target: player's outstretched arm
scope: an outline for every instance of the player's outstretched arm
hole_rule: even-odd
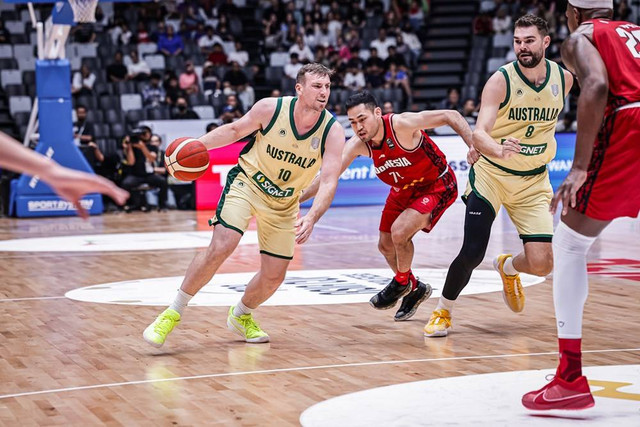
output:
[[[368,156],[369,154],[368,150],[358,136],[355,135],[348,140],[344,147],[342,155],[342,162],[339,175],[341,175],[351,164],[358,156]],[[317,193],[320,183],[320,174],[314,178],[314,179],[310,186],[305,189],[302,194],[299,201],[302,203],[314,197]]]
[[[237,120],[231,123],[223,125],[200,137],[198,139],[203,142],[208,149],[219,148],[234,143],[258,130],[264,129],[271,120],[275,111],[277,103],[277,98],[264,98],[259,101],[243,116]]]
[[[561,50],[563,61],[568,68],[575,73],[580,84],[581,90],[577,108],[578,126],[576,137],[575,154],[571,170],[563,182],[558,188],[552,201],[550,209],[554,214],[561,200],[563,204],[563,214],[567,213],[569,206],[576,207],[576,193],[586,180],[588,166],[592,155],[594,142],[602,123],[608,95],[608,76],[606,67],[600,55],[589,39],[587,34],[580,32],[574,32],[563,44]]]
[[[325,149],[321,171],[319,177],[319,187],[312,206],[308,213],[297,221],[296,226],[296,243],[301,244],[308,240],[315,224],[326,211],[329,207],[334,197],[338,181],[341,171],[341,159],[344,146],[345,137],[343,127],[338,123],[334,123],[328,134],[325,145]]]
[[[112,182],[102,177],[64,167],[52,160],[27,148],[6,134],[0,132],[0,150],[3,154],[0,158],[0,167],[27,174],[32,176],[37,175],[45,182],[60,196],[70,202],[75,204],[79,215],[84,218],[88,217],[88,213],[79,204],[80,198],[89,193],[99,193],[107,195],[121,206],[129,196],[128,192],[118,187]]]
[[[475,149],[481,153],[497,158],[507,159],[519,153],[521,148],[519,144],[519,140],[515,138],[508,138],[501,144],[491,137],[490,133],[495,123],[500,105],[505,100],[507,88],[505,79],[501,72],[496,72],[490,78],[485,85],[482,93],[480,110],[473,135],[473,145]]]
[[[446,125],[450,126],[457,134],[461,136],[468,147],[472,147],[472,132],[468,123],[458,111],[454,110],[431,110],[429,111],[423,111],[416,113],[405,113],[394,115],[393,119],[394,129],[398,132],[402,132],[407,131],[412,133],[417,130],[434,128]]]

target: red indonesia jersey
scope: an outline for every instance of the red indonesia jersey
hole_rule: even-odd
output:
[[[447,169],[447,161],[445,156],[425,132],[421,130],[422,136],[420,144],[415,149],[408,151],[398,141],[392,126],[393,113],[383,116],[384,134],[381,146],[377,147],[372,146],[371,141],[367,142],[375,168],[376,174],[383,182],[399,190],[406,189],[410,187],[429,185],[436,181]]]
[[[593,39],[594,43],[602,58],[608,72],[609,92],[606,114],[612,113],[617,108],[633,102],[640,102],[640,26],[628,22],[594,19],[590,21],[594,24]]]

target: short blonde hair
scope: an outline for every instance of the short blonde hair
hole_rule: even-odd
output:
[[[296,78],[296,83],[302,84],[305,82],[306,74],[312,74],[321,77],[328,76],[330,79],[334,72],[330,69],[323,65],[319,63],[310,63],[303,66],[299,71]]]

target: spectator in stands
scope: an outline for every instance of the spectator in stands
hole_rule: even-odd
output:
[[[95,41],[96,35],[93,23],[80,23],[73,28],[73,38],[75,42],[80,43],[91,43]]]
[[[399,87],[402,89],[405,99],[409,105],[412,103],[412,95],[409,83],[409,77],[406,71],[399,67],[394,63],[390,63],[388,71],[384,74],[385,83],[385,87],[395,88]]]
[[[10,39],[10,35],[9,31],[5,28],[4,21],[0,19],[0,44],[9,44],[11,43]]]
[[[424,23],[425,13],[425,7],[423,2],[418,0],[412,0],[409,9],[409,22],[412,27],[414,31],[418,31],[422,27]]]
[[[124,22],[122,24],[122,30],[119,36],[119,45],[123,46],[127,46],[131,43],[133,36],[133,34],[128,25]]]
[[[237,62],[241,67],[245,67],[249,61],[249,55],[247,51],[243,49],[243,44],[239,41],[235,41],[234,45],[235,47],[235,52],[230,52],[228,56],[228,62]]]
[[[311,62],[314,58],[314,55],[309,47],[305,44],[304,39],[302,35],[298,34],[296,37],[296,43],[288,49],[290,54],[296,53],[300,62],[305,63]]]
[[[343,31],[343,22],[339,19],[340,15],[332,11],[329,11],[326,16],[328,31],[333,40],[337,40],[339,35],[341,35]],[[346,34],[346,29],[345,32]]]
[[[488,12],[484,12],[474,18],[473,23],[473,30],[475,35],[480,36],[490,36],[493,32],[492,18]]]
[[[384,114],[389,114],[394,112],[393,104],[391,101],[387,101],[383,103],[382,112]]]
[[[570,111],[565,114],[562,120],[557,122],[556,127],[556,132],[577,132],[577,123],[575,120],[575,113]]]
[[[167,97],[165,89],[160,85],[161,78],[159,74],[153,73],[150,78],[150,82],[143,90],[142,96],[143,98],[143,103],[145,108],[157,108],[161,106],[167,102]]]
[[[171,119],[176,120],[186,120],[199,119],[198,114],[189,107],[186,98],[180,97],[176,99],[175,107],[172,111],[171,115]]]
[[[131,80],[140,81],[145,81],[149,79],[151,72],[149,65],[145,61],[140,59],[137,50],[133,49],[130,53],[130,57],[131,61],[127,66],[127,78]]]
[[[394,37],[399,25],[398,19],[396,14],[394,10],[390,8],[384,15],[383,21],[380,27],[385,29],[387,33],[387,36]]]
[[[150,33],[146,29],[144,21],[138,21],[135,37],[137,43],[148,43],[152,42]]]
[[[243,106],[248,109],[252,106],[255,101],[255,95],[253,87],[249,83],[249,79],[243,70],[242,70],[237,62],[233,62],[230,69],[225,74],[223,77],[223,88],[229,89],[238,96]],[[225,94],[229,93],[228,89]]]
[[[208,61],[204,63],[202,74],[203,84],[203,90],[205,95],[213,94],[215,97],[220,95],[221,84],[218,77],[217,72],[215,68],[212,63]]]
[[[476,104],[474,98],[467,98],[464,102],[461,113],[466,120],[470,124],[475,124],[477,117],[478,113]]]
[[[406,71],[408,69],[406,61],[404,56],[398,53],[395,45],[390,45],[388,48],[388,55],[384,62],[384,67],[388,70],[393,62],[397,67]]]
[[[346,88],[354,91],[358,91],[364,88],[366,85],[364,74],[362,71],[354,67],[348,67],[344,79],[343,83]]]
[[[335,47],[337,42],[337,41],[332,35],[329,31],[328,23],[324,20],[317,24],[316,25],[315,34],[315,38],[316,46],[323,46],[326,48]]]
[[[460,100],[460,96],[459,91],[455,88],[449,88],[447,92],[447,97],[442,100],[439,104],[439,109],[446,110],[456,110],[461,111]]]
[[[379,68],[382,69],[385,67],[384,60],[379,57],[377,48],[371,48],[370,50],[370,54],[369,58],[365,61],[365,66],[367,70],[369,73],[368,69],[374,65]]]
[[[353,0],[348,14],[348,25],[353,29],[360,30],[365,27],[366,23],[366,16],[360,5],[360,0]]]
[[[158,21],[156,30],[151,34],[151,41],[158,43],[162,37],[166,36],[166,25],[164,21],[160,20],[161,21]]]
[[[512,20],[511,16],[507,14],[507,10],[506,6],[501,6],[498,10],[495,16],[492,21],[492,27],[494,32],[498,34],[504,34],[508,32],[512,31]]]
[[[74,142],[76,146],[85,145],[94,140],[94,129],[93,124],[86,121],[87,115],[87,110],[86,106],[80,104],[76,106],[76,121],[73,128],[74,134]]]
[[[325,47],[320,46],[316,49],[315,53],[314,62],[327,66],[329,65],[329,61],[326,52],[327,52]]]
[[[380,28],[378,34],[378,38],[370,42],[370,49],[374,48],[378,51],[378,56],[383,60],[387,58],[388,54],[388,47],[395,44],[395,40],[387,36],[387,32],[384,28]]]
[[[226,97],[226,102],[222,110],[222,113],[219,118],[224,124],[233,122],[236,119],[242,117],[242,112],[238,105],[238,101],[235,95],[230,95]]]
[[[228,61],[227,55],[224,51],[222,44],[216,42],[213,46],[212,50],[207,59],[210,62],[214,65],[219,66],[223,66],[227,65]]]
[[[402,56],[404,62],[409,69],[415,69],[417,65],[417,58],[409,47],[404,41],[402,33],[398,33],[396,36],[396,40],[395,51],[397,55]]]
[[[264,15],[268,17],[266,20],[263,20],[263,35],[265,39],[265,48],[272,50],[276,49],[280,46],[283,36],[282,32],[280,30],[279,23],[276,14],[272,14],[270,15]]]
[[[283,71],[284,75],[289,81],[289,83],[295,83],[299,70],[304,66],[300,63],[298,54],[294,52],[290,54],[289,63],[285,64]],[[289,84],[286,86],[290,86]]]
[[[631,10],[627,1],[628,0],[621,0],[615,8],[614,6],[614,19],[620,21],[630,21]],[[636,5],[638,4],[636,1]]]
[[[342,36],[339,36],[337,39],[336,47],[342,63],[348,63],[351,59],[353,55],[349,46],[344,40]]]
[[[164,88],[166,92],[166,103],[169,105],[174,105],[179,97],[186,97],[186,94],[179,86],[178,78],[175,74],[171,73],[165,80]]]
[[[205,55],[209,55],[213,50],[213,46],[217,43],[221,45],[223,44],[223,40],[219,36],[215,34],[213,26],[208,26],[204,29],[206,30],[206,34],[202,36],[198,39],[198,45],[201,51]]]
[[[133,131],[132,136],[126,136],[123,141],[123,151],[125,158],[125,176],[121,186],[130,192],[137,187],[145,183],[153,187],[160,188],[159,199],[159,209],[163,211],[166,207],[167,193],[168,186],[166,180],[160,177],[154,173],[154,165],[158,157],[158,148],[150,144],[151,134],[151,128],[144,126]],[[127,213],[132,210],[132,207],[129,203],[124,209]]]
[[[184,48],[184,44],[182,38],[176,34],[172,25],[168,25],[166,31],[166,35],[160,35],[158,42],[158,50],[166,56],[178,56],[183,52]]]
[[[404,42],[408,46],[409,50],[413,53],[413,58],[417,61],[422,51],[422,44],[420,40],[417,35],[409,24],[405,24],[402,28],[401,35]]]
[[[286,32],[283,32],[284,35],[280,43],[281,47],[286,51],[288,51],[290,47],[296,44],[297,37],[299,33],[297,25],[294,21],[288,27]]]
[[[361,40],[358,31],[355,29],[351,29],[345,37],[351,51],[352,52],[359,52],[361,48]]]
[[[117,51],[114,55],[114,62],[107,66],[106,70],[107,80],[110,82],[121,82],[127,80],[128,71],[126,67],[123,62],[123,54],[121,51]]]
[[[193,62],[189,60],[185,64],[185,71],[179,75],[179,87],[188,95],[194,94],[199,92],[199,83],[197,74],[196,74]]]
[[[385,82],[384,79],[384,73],[382,68],[374,64],[367,68],[367,73],[366,71],[365,79],[367,83],[367,87],[370,89],[375,89],[383,86]]]
[[[95,74],[90,70],[87,64],[83,64],[78,72],[74,73],[71,90],[72,94],[77,96],[86,95],[91,95],[93,92],[93,86],[95,82],[96,78]]]

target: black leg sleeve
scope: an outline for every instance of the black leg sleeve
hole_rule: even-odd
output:
[[[492,207],[485,201],[472,192],[467,198],[463,245],[458,255],[450,266],[448,272],[442,294],[443,297],[450,300],[456,300],[460,293],[469,282],[472,272],[482,261],[485,255],[490,236],[492,224],[495,218]]]

